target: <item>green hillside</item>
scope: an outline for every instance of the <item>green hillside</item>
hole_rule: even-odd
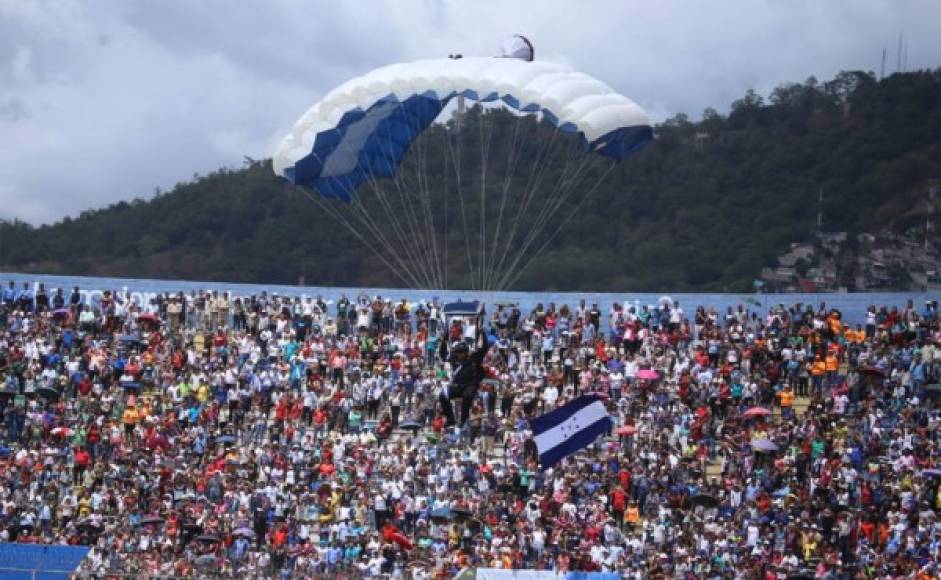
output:
[[[656,143],[617,166],[578,214],[552,241],[548,251],[524,273],[516,289],[643,291],[742,291],[793,242],[806,239],[816,220],[818,191],[825,190],[824,217],[827,230],[855,233],[890,229],[901,233],[925,225],[921,205],[927,182],[941,177],[941,69],[894,75],[880,81],[863,72],[846,72],[827,82],[808,81],[779,87],[765,98],[751,92],[732,104],[728,117],[707,109],[698,123],[681,114],[657,127]],[[8,271],[295,284],[302,275],[308,285],[402,285],[362,244],[303,195],[285,186],[272,174],[269,162],[247,161],[243,169],[217,171],[145,200],[123,202],[50,225],[35,228],[19,222],[0,224],[0,269]],[[498,159],[508,154],[501,113],[476,111],[467,118],[469,132],[486,118],[496,126],[492,155]],[[455,252],[449,264],[449,286],[466,288],[468,281]],[[427,166],[431,184],[443,183],[441,162]],[[444,186],[432,185],[434,206],[443,208]],[[448,230],[452,245],[462,243],[458,228]],[[548,130],[535,132],[535,139],[554,139]],[[447,212],[452,224],[455,210],[453,202]]]

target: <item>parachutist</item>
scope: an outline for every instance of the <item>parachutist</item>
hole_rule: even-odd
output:
[[[446,425],[450,427],[458,424],[454,412],[452,400],[461,399],[461,426],[470,418],[470,411],[477,396],[481,381],[485,378],[486,374],[482,364],[490,344],[479,320],[477,326],[476,349],[471,353],[468,343],[462,340],[456,342],[449,347],[446,340],[442,340],[439,355],[442,361],[447,360],[451,366],[451,372],[450,383],[444,387],[439,398],[446,420]]]

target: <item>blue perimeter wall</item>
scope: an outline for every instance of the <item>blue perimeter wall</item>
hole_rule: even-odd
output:
[[[91,549],[81,546],[70,546],[0,543],[0,580],[67,580],[68,576],[76,569]]]

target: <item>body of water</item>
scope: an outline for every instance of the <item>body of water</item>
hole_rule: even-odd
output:
[[[405,297],[411,302],[436,298],[443,302],[458,300],[480,300],[489,304],[499,301],[518,303],[525,314],[538,303],[577,306],[583,298],[589,307],[595,303],[606,314],[613,302],[654,306],[665,295],[678,302],[690,318],[697,306],[715,307],[720,314],[741,304],[760,314],[766,314],[769,308],[778,305],[811,304],[815,307],[822,302],[829,308],[839,308],[847,322],[856,324],[864,322],[866,308],[871,305],[897,306],[901,309],[910,298],[920,312],[927,300],[939,300],[938,293],[914,292],[770,294],[682,293],[661,292],[657,293],[622,292],[618,293],[564,292],[480,292],[476,291],[370,288],[352,288],[189,281],[44,275],[13,273],[0,273],[0,282],[5,287],[12,280],[19,289],[25,281],[35,286],[42,282],[50,294],[58,287],[68,296],[74,286],[78,286],[93,304],[104,290],[131,292],[134,301],[148,301],[156,293],[198,290],[202,289],[228,291],[233,296],[252,296],[265,291],[279,295],[321,297],[325,300],[334,302],[344,295],[353,301],[358,295],[379,296],[397,301]]]

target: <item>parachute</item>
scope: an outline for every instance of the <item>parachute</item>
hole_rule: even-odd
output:
[[[501,54],[502,58],[515,58],[530,62],[534,61],[534,49],[531,42],[525,37],[521,35],[513,35],[506,40],[503,44]]]
[[[380,68],[333,89],[302,116],[278,146],[273,159],[274,172],[310,194],[324,212],[346,226],[409,286],[449,287],[448,273],[464,260],[469,274],[455,282],[478,290],[507,288],[547,244],[546,227],[553,236],[559,223],[552,220],[560,213],[570,219],[575,192],[587,193],[584,182],[601,159],[610,163],[622,160],[652,140],[650,120],[637,104],[590,76],[550,62],[530,62],[534,53],[528,40],[516,35],[503,44],[503,58],[443,58],[396,64]],[[511,145],[506,159],[492,159],[489,151],[495,135]],[[469,147],[480,153],[479,162],[471,166],[464,151]],[[463,245],[467,255],[461,260],[453,247]],[[536,152],[524,152],[527,143],[539,143]],[[478,103],[471,111],[465,111],[465,99]],[[539,132],[551,132],[551,138],[536,139]],[[451,120],[435,123],[452,111]],[[462,232],[452,231],[459,222]]]

